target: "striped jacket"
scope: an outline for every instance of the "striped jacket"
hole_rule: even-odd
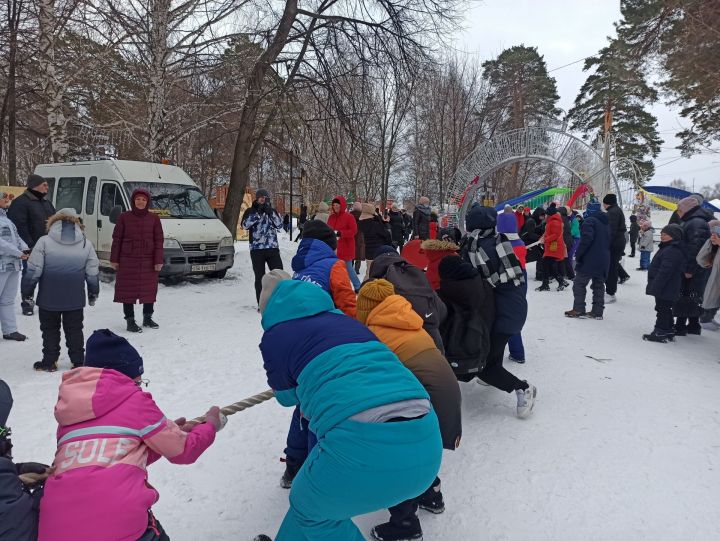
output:
[[[148,393],[144,392],[128,377],[114,370],[85,367],[65,372],[55,410],[58,444],[54,462],[55,472],[46,482],[40,510],[39,541],[95,541],[99,539],[136,541],[148,527],[148,510],[159,499],[156,490],[147,483],[147,466],[163,456],[175,464],[192,464],[214,442],[215,428],[206,423],[196,425],[191,432],[185,433],[172,421],[167,419]]]

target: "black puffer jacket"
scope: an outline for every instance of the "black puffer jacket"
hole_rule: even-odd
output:
[[[608,219],[610,228],[610,247],[611,251],[622,252],[626,245],[626,238],[625,234],[627,230],[625,216],[621,208],[615,204],[607,208]]]
[[[660,242],[658,251],[653,258],[650,266],[648,270],[648,283],[646,289],[646,294],[650,295],[662,300],[675,301],[680,297],[683,279],[683,272],[685,265],[685,258],[680,241]]]
[[[38,518],[40,498],[43,493],[39,490],[34,495],[26,491],[18,476],[16,465],[10,459],[0,457],[0,539],[11,541],[35,541],[37,537]]]
[[[54,207],[50,201],[46,199],[45,194],[32,190],[27,190],[15,199],[10,206],[7,213],[9,219],[14,223],[18,230],[20,236],[31,249],[40,238],[46,234],[46,224],[48,219],[56,212]]]
[[[682,248],[686,258],[686,263],[683,271],[692,275],[688,287],[702,297],[710,274],[711,269],[702,267],[697,264],[696,258],[698,253],[705,243],[710,237],[710,230],[708,222],[712,219],[706,211],[700,207],[695,207],[683,215],[681,219],[681,224],[683,231]]]
[[[442,280],[438,292],[448,311],[447,316],[439,330],[446,348],[445,355],[459,380],[468,382],[475,377],[483,370],[490,347],[490,334],[495,316],[494,291],[488,282],[481,277],[470,263],[464,263],[463,267],[470,271],[465,277],[450,278]]]
[[[376,252],[379,247],[391,244],[391,236],[383,220],[376,215],[371,218],[365,219],[360,219],[358,223],[360,232],[362,233],[364,240],[365,258],[372,261]]]

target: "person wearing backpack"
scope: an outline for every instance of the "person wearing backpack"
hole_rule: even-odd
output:
[[[411,264],[399,255],[393,246],[381,246],[375,254],[375,258],[369,273],[369,279],[383,278],[392,283],[397,294],[406,298],[411,304],[416,313],[423,319],[423,327],[433,339],[438,349],[444,354],[444,347],[439,328],[447,313],[445,305],[430,285],[424,272]]]
[[[359,291],[357,319],[371,330],[398,358],[415,376],[429,394],[431,403],[438,417],[440,432],[444,449],[455,450],[459,445],[462,433],[460,388],[453,372],[447,361],[435,346],[431,338],[422,327],[423,321],[404,297],[395,294],[394,288],[386,279],[367,281]],[[431,486],[421,494],[389,508],[390,521],[372,528],[372,536],[379,541],[397,541],[418,538],[423,534],[417,514],[418,506],[437,515],[445,510],[440,480],[437,476]]]
[[[447,315],[440,328],[443,343],[446,344],[445,356],[459,381],[468,382],[477,377],[484,368],[490,348],[490,337],[495,314],[494,292],[492,287],[477,271],[470,263],[465,262],[457,255],[444,257],[439,266],[440,285],[438,293],[447,308]]]
[[[475,202],[466,216],[466,228],[468,232],[462,243],[461,256],[465,261],[471,263],[485,280],[494,288],[495,316],[490,337],[490,349],[485,367],[478,377],[484,382],[508,393],[515,392],[517,399],[517,416],[521,418],[529,416],[533,409],[537,391],[536,387],[516,377],[503,367],[504,351],[511,336],[521,332],[527,316],[527,302],[525,292],[525,279],[520,263],[511,243],[505,235],[496,232],[497,212],[493,207],[485,207]]]

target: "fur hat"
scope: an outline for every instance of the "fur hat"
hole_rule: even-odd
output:
[[[375,208],[372,204],[368,203],[362,203],[362,211],[359,219],[362,220],[373,218],[375,215]]]
[[[291,279],[291,277],[288,273],[281,269],[274,269],[264,275],[262,279],[262,290],[260,295],[258,304],[261,313],[264,313],[266,307],[274,290],[280,282]]]
[[[32,190],[42,184],[46,182],[46,179],[39,175],[33,174],[28,176],[26,185],[28,189]]]
[[[256,192],[256,200],[261,197],[270,198],[270,194],[268,190],[264,189],[258,189]]]
[[[612,193],[607,193],[609,194],[606,194],[602,201],[605,204],[612,206],[614,206],[618,204],[617,197],[616,195]]]
[[[670,224],[662,228],[661,234],[665,234],[669,236],[674,240],[679,241],[677,240],[682,240],[683,235],[683,231],[681,226],[677,224]]]
[[[303,225],[302,235],[303,239],[316,239],[325,243],[333,250],[337,250],[337,237],[331,227],[321,220],[309,220]]]
[[[117,335],[108,329],[102,329],[94,331],[87,341],[84,366],[110,369],[120,372],[133,380],[142,375],[144,371],[143,360],[135,348],[123,337]]]
[[[361,288],[358,295],[357,304],[357,320],[364,324],[372,310],[388,297],[395,294],[394,285],[385,279],[376,279],[365,283]]]
[[[696,197],[689,196],[685,198],[680,200],[677,205],[677,210],[684,214],[695,208],[701,206]]]

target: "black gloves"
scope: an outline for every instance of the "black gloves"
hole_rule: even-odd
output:
[[[40,463],[32,462],[27,462],[23,463],[19,463],[14,466],[16,466],[17,474],[21,475],[30,473],[41,474],[45,473],[49,466]]]

